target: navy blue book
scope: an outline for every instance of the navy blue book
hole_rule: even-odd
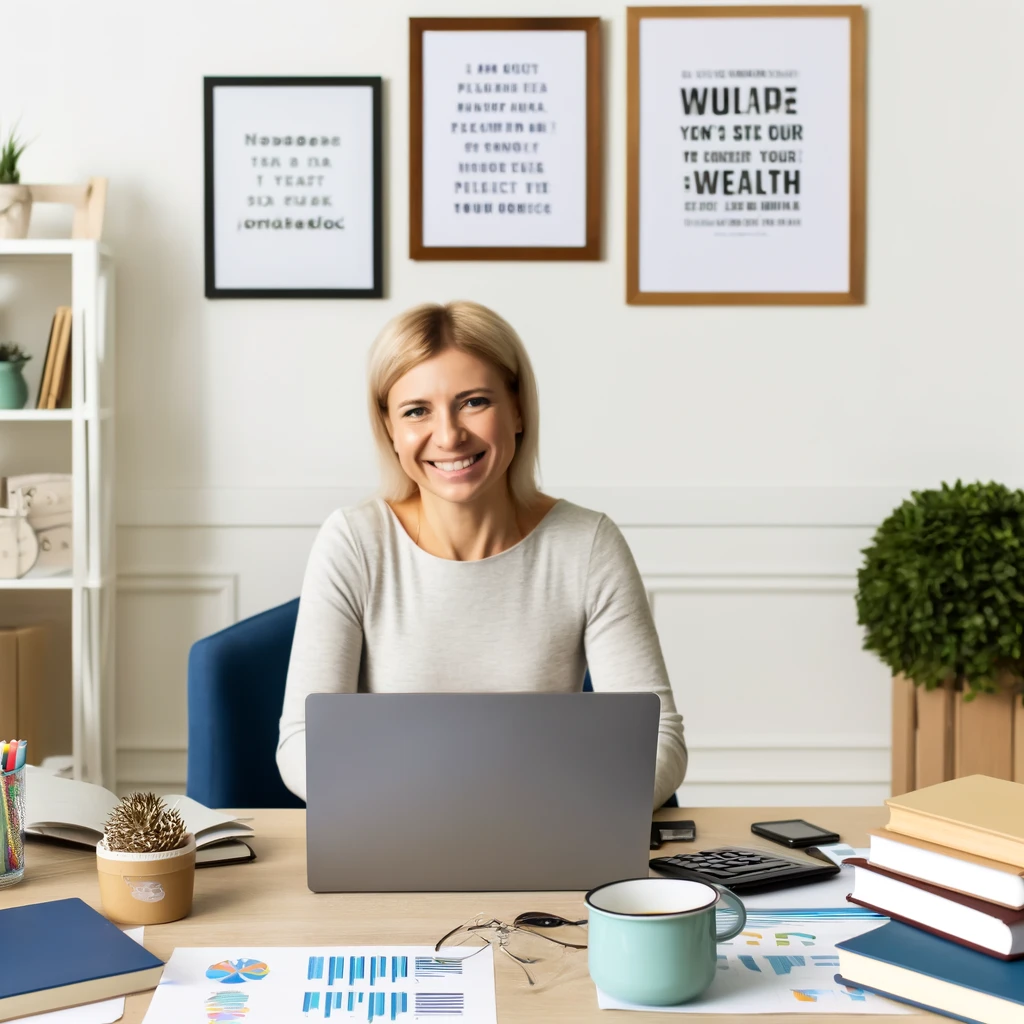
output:
[[[891,998],[974,1024],[1018,1024],[1024,1020],[1024,960],[1007,961],[993,957],[896,921],[891,921],[882,927],[836,944],[839,954],[841,983],[861,987]]]
[[[164,964],[82,900],[73,898],[0,910],[0,934],[3,938],[2,968],[0,972],[0,1021],[116,997],[157,986]]]

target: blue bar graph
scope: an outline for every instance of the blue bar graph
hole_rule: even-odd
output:
[[[344,957],[335,957],[333,956],[329,958],[329,979],[328,984],[333,985],[336,980],[339,981],[343,978],[344,972]],[[322,977],[322,957],[321,959],[321,972],[320,976]]]
[[[352,1018],[365,1014],[365,1020],[371,1024],[374,1020],[382,1021],[387,1015],[392,1023],[409,1012],[409,998],[407,992],[359,992],[350,989],[346,991],[323,991],[323,1006],[322,1015],[325,1019],[340,1015]],[[321,992],[307,992],[303,994],[302,1012],[307,1017],[321,1009]],[[425,1004],[428,1013],[439,1016],[442,1011],[428,1000]],[[446,1005],[450,997],[445,995],[442,1002]]]
[[[768,961],[774,972],[777,976],[788,975],[794,966],[801,967],[805,966],[805,957],[797,955],[767,955],[763,958]]]
[[[361,957],[349,956],[349,982],[351,983],[357,980],[362,980],[365,975],[365,957]]]
[[[404,956],[400,957],[392,957],[392,971],[391,978],[393,984],[400,978],[406,978],[408,969],[408,957]]]
[[[324,961],[324,957],[310,956],[308,962],[308,970],[307,977],[309,980],[322,979],[323,975]]]
[[[377,961],[377,957],[370,957],[370,985],[372,986],[376,984]]]

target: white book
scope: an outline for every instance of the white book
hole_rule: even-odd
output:
[[[1024,909],[1024,869],[883,829],[871,831],[869,862],[873,865],[1013,909]]]
[[[907,876],[902,876],[861,860],[854,860],[855,881],[850,900],[908,924],[923,928],[942,937],[1006,959],[1021,957],[1024,953],[1024,910],[1013,910]]]
[[[118,796],[101,786],[59,777],[42,768],[26,765],[26,834],[94,848],[102,838],[105,824],[110,814],[120,801]],[[195,836],[197,865],[253,859],[253,851],[246,841],[255,834],[252,827],[183,795],[168,795],[163,798],[168,807],[179,811],[189,832]]]

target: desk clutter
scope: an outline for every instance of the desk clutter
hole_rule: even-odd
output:
[[[891,814],[887,828],[871,833],[869,857],[852,859],[856,884],[848,900],[893,919],[881,928],[839,943],[839,981],[962,1020],[1001,1024],[1024,1020],[1024,785],[979,775],[944,782],[886,801]]]

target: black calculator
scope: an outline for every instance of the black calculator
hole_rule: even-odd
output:
[[[738,894],[751,893],[827,880],[840,873],[840,866],[830,863],[813,864],[769,851],[736,847],[719,847],[701,851],[689,852],[650,859],[650,869],[665,876],[713,883],[725,887]]]

